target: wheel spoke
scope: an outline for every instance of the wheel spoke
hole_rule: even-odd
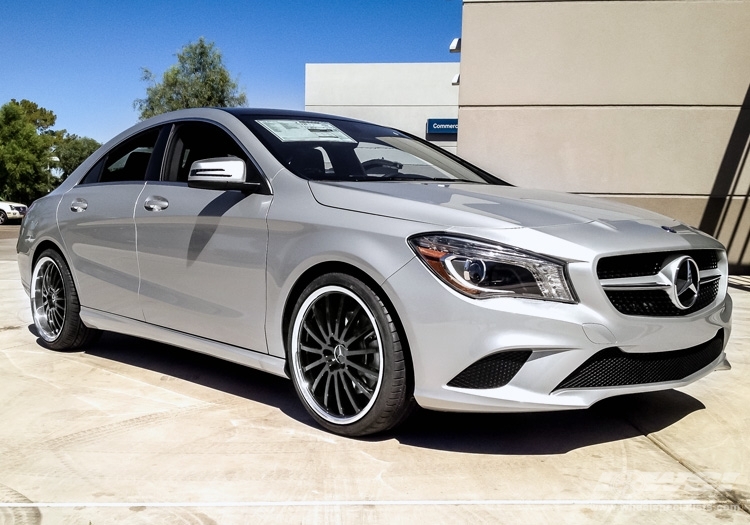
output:
[[[350,391],[343,373],[340,376],[342,384],[344,391],[348,398],[351,404],[355,411],[355,412],[359,412],[360,408],[355,401]]]
[[[373,371],[350,361],[347,363],[349,367],[353,368],[361,373],[374,379],[378,378],[378,371]]]
[[[44,269],[41,275],[41,284],[42,282],[41,289],[42,293],[46,296],[50,291],[50,281],[51,279],[50,274],[52,267],[49,263]]]
[[[300,348],[301,350],[306,352],[315,354],[319,355],[323,355],[323,349],[314,348],[309,346],[303,345],[301,343]]]
[[[353,312],[349,321],[346,325],[340,336],[340,339],[345,339],[348,332],[351,327],[354,326],[357,317],[361,311],[361,306],[357,303],[356,308]]]
[[[309,364],[303,368],[303,372],[307,372],[316,367],[320,365],[325,363],[326,359],[322,356],[321,358]]]
[[[366,348],[362,349],[350,350],[347,353],[347,357],[356,356],[375,354],[379,352],[379,348]]]
[[[317,336],[308,326],[306,322],[302,324],[304,329],[310,337],[322,347],[326,347],[327,345],[317,337]]]
[[[324,317],[323,321],[321,321],[320,316],[320,307],[319,309],[316,304],[312,309],[312,315],[318,328],[319,332],[326,340],[327,345],[330,341],[330,325],[327,329],[324,325],[325,323],[325,313],[323,313]]]
[[[331,320],[330,307],[330,300],[331,294],[327,294],[325,297],[325,317],[327,328],[326,334],[330,337],[332,333],[332,329],[330,321]]]
[[[55,309],[51,309],[48,315],[48,318],[52,326],[56,331],[61,325],[61,317],[59,312]]]
[[[372,399],[372,390],[365,385],[348,370],[345,369],[344,372],[355,385],[359,390],[361,394],[365,395],[368,399]]]
[[[353,343],[361,339],[375,335],[374,329],[370,326],[369,330],[361,332],[362,333],[352,336],[350,339],[346,340],[343,344],[348,347]]]
[[[340,374],[336,371],[333,376],[336,401],[338,409],[340,415],[344,416],[344,411],[341,402],[341,397],[340,393],[339,384]]]
[[[326,374],[330,375],[330,374],[327,367],[323,367],[320,371],[313,383],[310,389],[313,393],[316,390],[318,385],[320,381]]]
[[[328,373],[326,377],[326,382],[324,387],[323,406],[327,409],[329,408],[328,399],[330,389],[329,389],[331,381],[332,375],[334,374]]]

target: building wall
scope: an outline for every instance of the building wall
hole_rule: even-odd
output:
[[[459,71],[459,64],[455,62],[442,63],[379,63],[357,64],[306,64],[305,87],[305,110],[345,116],[394,127],[425,138],[427,118],[458,118],[458,87],[451,84],[452,79]],[[432,135],[428,139],[455,153],[456,147],[455,135],[447,135],[448,140]]]
[[[459,105],[458,154],[482,167],[520,185],[600,195],[663,212],[718,236],[728,247],[733,265],[750,266],[750,163],[746,162],[750,137],[750,0],[535,1],[464,0]]]

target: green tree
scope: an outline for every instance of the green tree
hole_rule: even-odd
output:
[[[202,36],[197,42],[185,45],[177,55],[178,63],[165,70],[161,82],[157,82],[154,74],[148,68],[142,68],[142,80],[152,83],[146,90],[146,98],[134,100],[134,108],[140,112],[140,120],[173,110],[200,107],[233,107],[245,105],[247,101],[245,92],[239,90],[237,82],[233,80],[223,63],[222,55],[213,42],[206,42]]]
[[[23,99],[19,102],[12,98],[10,103],[19,107],[22,111],[30,123],[33,124],[40,133],[49,133],[51,127],[56,123],[56,115],[51,111],[39,106],[35,103],[26,99]]]
[[[56,119],[55,114],[25,99],[20,102],[13,100],[0,107],[0,197],[7,200],[28,203],[50,191],[55,186],[55,180],[49,170],[53,166],[52,149],[56,139],[55,133],[50,130]]]
[[[92,138],[84,137],[80,137],[74,134],[70,134],[64,131],[58,132],[58,140],[53,154],[59,159],[56,166],[60,171],[60,181],[64,180],[84,161],[102,145]]]

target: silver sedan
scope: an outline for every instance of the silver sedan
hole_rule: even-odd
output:
[[[488,412],[581,409],[609,396],[683,386],[727,364],[724,350],[731,331],[732,302],[727,293],[727,258],[722,244],[697,230],[657,214],[602,200],[513,187],[463,160],[398,130],[338,117],[301,112],[241,109],[195,109],[166,114],[143,122],[122,133],[92,155],[56,190],[32,204],[22,226],[17,250],[21,274],[42,344],[55,350],[69,350],[87,345],[103,330],[126,333],[183,347],[290,378],[305,408],[320,425],[342,435],[361,436],[394,428],[417,405],[435,410]]]

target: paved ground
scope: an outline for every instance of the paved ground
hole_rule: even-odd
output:
[[[715,373],[689,388],[604,401],[588,411],[527,415],[454,415],[420,411],[406,426],[390,434],[367,440],[344,439],[319,430],[299,405],[290,382],[185,351],[124,336],[108,335],[86,352],[58,353],[42,349],[33,333],[27,299],[20,286],[14,252],[16,225],[0,227],[0,287],[3,299],[0,320],[0,524],[64,524],[153,523],[166,524],[297,523],[547,523],[561,524],[614,523],[750,523],[750,389],[748,385],[750,338],[750,292],[734,287],[735,329],[728,351],[733,370]]]

